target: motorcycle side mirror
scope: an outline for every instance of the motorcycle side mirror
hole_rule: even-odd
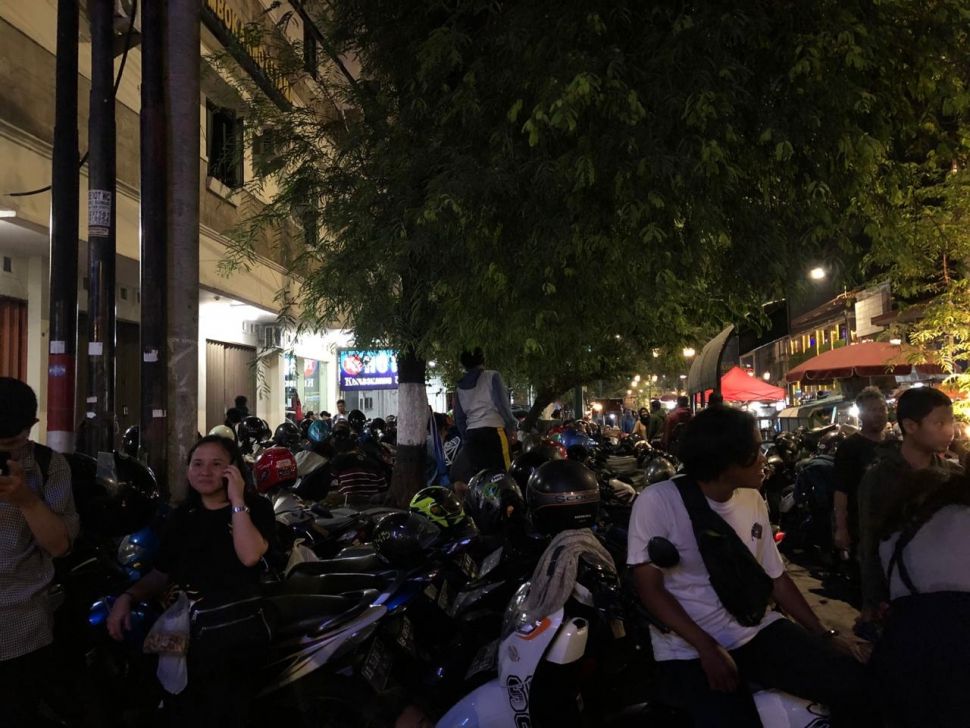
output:
[[[668,539],[661,537],[652,537],[648,543],[647,551],[650,562],[661,568],[671,568],[675,566],[679,563],[679,553],[677,549]]]

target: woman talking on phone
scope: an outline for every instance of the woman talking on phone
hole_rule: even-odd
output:
[[[184,502],[172,513],[162,537],[161,548],[154,570],[119,596],[115,602],[108,620],[108,631],[118,641],[130,626],[131,607],[138,602],[183,590],[201,606],[225,604],[258,594],[262,558],[267,551],[275,529],[274,514],[270,502],[247,490],[243,473],[244,463],[236,442],[217,436],[209,436],[199,440],[189,453],[187,472],[189,488]],[[177,696],[166,695],[165,703],[174,721],[181,725],[229,725],[243,719],[246,676],[251,673],[252,656],[221,654],[218,660],[207,660],[195,655],[190,641],[188,657],[189,685]]]

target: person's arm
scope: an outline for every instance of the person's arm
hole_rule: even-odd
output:
[[[163,593],[167,586],[169,581],[167,573],[154,569],[144,577],[119,595],[113,605],[107,621],[107,628],[110,636],[116,640],[123,640],[124,632],[131,630],[130,616],[132,605],[158,596]]]
[[[640,564],[633,567],[634,583],[640,600],[653,616],[675,632],[696,649],[711,689],[724,692],[733,692],[740,684],[738,669],[732,657],[716,640],[693,621],[676,598],[664,586],[664,575],[660,569],[650,564]]]
[[[232,513],[232,536],[235,553],[240,561],[244,566],[251,567],[256,565],[267,551],[268,543],[255,525],[249,512],[245,510],[241,510]],[[228,479],[227,493],[231,504],[234,509],[246,506],[244,495],[244,480],[237,466],[229,465],[222,475]]]
[[[835,520],[834,543],[839,549],[848,549],[851,545],[851,539],[848,528],[848,495],[846,491],[837,488],[834,494],[834,514]]]
[[[859,520],[859,547],[858,551],[860,568],[862,599],[862,618],[870,622],[875,616],[882,601],[886,600],[887,590],[878,551],[878,544],[875,532],[875,505],[873,495],[880,485],[880,479],[886,477],[881,468],[876,467],[869,470],[863,478],[858,490]]]
[[[817,634],[825,634],[828,630],[821,622],[791,578],[786,572],[773,580],[773,587],[772,598],[787,614],[808,631]]]
[[[0,476],[0,502],[6,502],[20,510],[34,538],[42,549],[54,558],[69,553],[73,536],[77,531],[77,518],[74,510],[71,490],[70,471],[51,471],[48,476],[48,482],[44,484],[44,495],[52,499],[50,505],[28,487],[23,466],[15,460],[8,460],[8,476]]]

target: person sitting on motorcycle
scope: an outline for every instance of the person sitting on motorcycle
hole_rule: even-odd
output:
[[[275,519],[271,503],[247,490],[243,473],[245,466],[239,448],[233,441],[216,436],[206,436],[190,450],[187,466],[188,491],[184,502],[173,513],[162,536],[161,548],[154,570],[117,597],[107,623],[109,634],[118,641],[129,628],[132,604],[161,596],[173,587],[187,592],[191,598],[217,605],[260,594],[261,562],[275,534]],[[228,654],[215,665],[195,659],[190,645],[188,659],[189,684],[178,696],[165,696],[173,719],[185,725],[245,725],[243,696],[249,694],[248,678],[252,673],[252,656]]]
[[[326,501],[335,503],[362,504],[380,502],[387,494],[389,468],[386,462],[380,461],[360,448],[357,439],[345,422],[338,422],[334,427],[331,440],[335,454],[331,460],[307,475],[296,489],[297,495],[305,500]]]
[[[871,661],[886,719],[899,728],[964,725],[970,712],[970,694],[965,687],[970,683],[970,572],[965,555],[970,547],[970,479],[937,470],[914,471],[901,482],[899,496],[888,505],[886,515],[878,528],[880,561],[889,586],[891,604],[885,630],[874,651]]]
[[[852,647],[823,625],[788,575],[774,542],[766,506],[759,492],[765,460],[760,448],[761,437],[752,414],[724,406],[703,410],[685,426],[680,452],[686,477],[656,484],[643,491],[634,505],[630,522],[627,558],[641,602],[669,631],[651,628],[654,656],[681,696],[696,726],[761,726],[748,683],[755,682],[830,706],[835,726],[869,726],[864,667],[850,655]],[[741,543],[731,544],[731,559],[737,559],[737,549],[746,547],[756,562],[744,571],[756,584],[760,608],[742,621],[725,607],[725,595],[715,590],[707,563],[716,564],[709,549],[702,554],[685,500],[696,488],[723,528],[733,530]],[[652,562],[650,541],[671,543],[679,555],[679,562],[664,568]],[[769,597],[795,621],[767,608]],[[753,584],[736,583],[736,589],[750,594]],[[726,550],[722,536],[720,556]]]

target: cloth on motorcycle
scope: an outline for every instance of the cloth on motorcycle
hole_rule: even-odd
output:
[[[712,510],[698,484],[688,477],[677,477],[674,481],[686,507],[704,564],[710,576],[711,584],[724,607],[741,625],[751,627],[759,625],[764,618],[774,586],[774,582],[735,531],[723,518]]]
[[[296,566],[301,563],[319,561],[320,559],[310,547],[306,546],[303,539],[297,539],[294,543],[293,547],[284,571],[284,576],[289,576],[290,571]]]
[[[572,593],[576,583],[580,555],[588,554],[596,561],[615,572],[616,568],[613,558],[589,529],[564,530],[554,537],[540,559],[533,573],[529,593],[522,607],[530,620],[538,620],[556,611],[564,606]]]

